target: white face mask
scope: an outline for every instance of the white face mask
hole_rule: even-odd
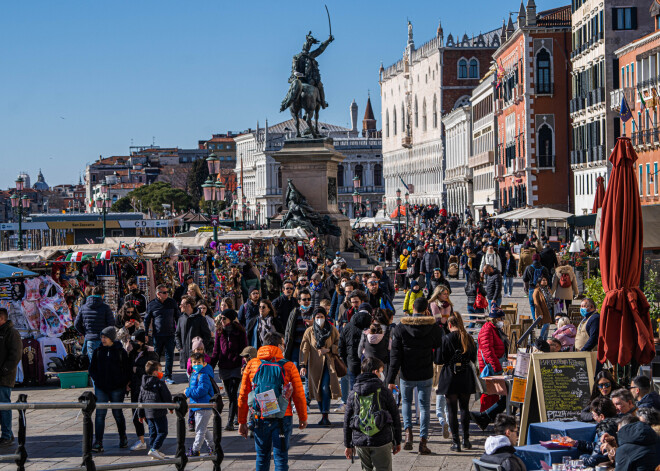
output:
[[[324,326],[325,320],[324,318],[316,318],[315,321],[317,325],[321,328]]]
[[[384,372],[380,372],[378,376],[380,380],[384,382],[385,381],[385,377]]]
[[[341,285],[342,289],[343,288],[346,286],[346,282],[342,282]]]
[[[504,325],[504,322],[503,321],[499,321],[498,320],[497,325],[500,329],[503,329]]]

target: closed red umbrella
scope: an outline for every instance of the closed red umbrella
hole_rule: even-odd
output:
[[[605,196],[604,179],[601,175],[596,180],[596,191],[594,201],[594,205],[591,213],[597,213],[598,209],[602,207]]]
[[[623,137],[618,139],[609,160],[613,166],[602,208],[600,246],[600,265],[603,287],[606,294],[601,310],[600,321],[600,334],[598,346],[598,361],[603,362],[607,359],[614,364],[627,365],[633,358],[640,364],[647,364],[653,359],[655,353],[648,302],[639,287],[642,263],[643,228],[638,184],[634,169],[637,156],[629,138]]]

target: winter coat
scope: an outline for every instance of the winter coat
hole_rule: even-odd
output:
[[[527,288],[527,289],[532,290],[536,288],[536,286],[534,283],[534,276],[536,270],[541,269],[541,276],[545,276],[549,283],[551,278],[549,273],[547,269],[537,261],[528,266],[525,270],[522,276],[522,280]],[[537,277],[537,284],[541,277]]]
[[[123,348],[119,341],[115,341],[110,347],[100,345],[93,353],[89,369],[89,374],[93,381],[95,387],[105,392],[117,390],[125,390],[126,386],[131,382],[132,372],[132,368],[127,353]]]
[[[660,460],[657,454],[660,448],[660,439],[652,427],[643,422],[636,422],[624,426],[620,428],[617,434],[618,447],[616,453],[616,471],[643,471],[654,470]]]
[[[549,246],[544,248],[540,252],[541,264],[546,268],[549,273],[552,273],[557,266],[558,266],[558,262],[555,251],[552,247]]]
[[[503,471],[527,471],[525,464],[519,457],[515,455],[516,450],[511,444],[508,437],[504,435],[489,436],[485,443],[485,453],[478,459],[485,463],[497,465],[502,467]]]
[[[194,371],[192,367],[192,360],[193,359],[189,358],[186,365],[186,371],[189,377],[193,372]],[[211,356],[204,354],[204,362],[211,366],[212,370],[214,368],[211,364]]]
[[[329,295],[330,292],[331,293],[335,292],[337,284],[340,282],[340,279],[338,278],[333,274],[333,275],[328,276],[324,282],[322,283],[326,289]]]
[[[499,334],[496,326],[491,322],[486,322],[481,328],[478,335],[478,360],[480,372],[484,369],[487,362],[494,368],[495,372],[500,372],[502,369],[499,359],[506,354],[504,344]]]
[[[383,362],[387,366],[389,364],[390,356],[390,342],[391,344],[390,329],[385,328],[383,334],[372,335],[370,340],[368,329],[364,331],[359,344],[358,351],[361,357],[364,358],[370,357],[377,358]]]
[[[148,404],[159,403],[172,403],[173,401],[172,395],[164,381],[153,376],[149,376],[145,375],[142,379],[137,402]],[[151,419],[159,418],[167,416],[167,409],[139,409],[138,415],[142,418]]]
[[[147,346],[145,350],[139,351],[134,347],[129,354],[129,362],[132,366],[131,387],[131,401],[137,402],[143,378],[146,374],[145,368],[148,361],[159,361],[159,356],[152,347]]]
[[[429,289],[428,293],[429,297],[430,298],[437,287],[441,285],[447,287],[448,291],[448,292],[451,296],[452,291],[451,288],[449,281],[444,278],[444,276],[438,279],[434,277],[431,278],[429,285]]]
[[[564,351],[572,351],[574,347],[575,341],[575,336],[577,331],[576,327],[572,324],[566,324],[560,328],[555,331],[552,336],[556,339],[560,341],[562,345],[562,350],[567,349]]]
[[[491,266],[501,272],[502,270],[502,265],[501,260],[497,252],[491,253],[485,253],[480,262],[479,271],[482,272],[484,268],[487,264]]]
[[[421,257],[417,257],[409,256],[408,262],[407,265],[407,269],[409,269],[413,266],[413,272],[412,276],[408,276],[409,279],[416,279],[420,274],[421,265],[422,259]]]
[[[451,332],[444,336],[441,348],[436,349],[435,355],[436,363],[444,365],[440,373],[436,394],[448,395],[453,394],[466,393],[473,394],[476,390],[475,378],[471,368],[468,364],[463,364],[461,371],[454,373],[454,363],[452,362],[455,352],[462,352],[463,348],[460,339],[460,335],[456,332]],[[470,347],[467,352],[463,354],[465,359],[471,361],[476,361],[477,353],[477,347],[473,340]]]
[[[432,273],[435,268],[440,268],[440,258],[437,252],[427,252],[424,253],[420,267],[420,272],[425,273]]]
[[[412,313],[413,309],[414,302],[419,298],[423,297],[425,295],[421,289],[416,292],[412,289],[409,289],[405,297],[403,307],[404,313],[409,315]]]
[[[242,366],[242,357],[239,356],[243,350],[248,344],[245,330],[232,323],[230,331],[225,328],[216,330],[213,351],[211,357],[211,362],[213,369],[217,365],[219,369],[228,370],[238,368]]]
[[[503,266],[502,273],[503,271],[503,276],[505,276],[509,278],[513,278],[517,275],[516,260],[512,257],[507,260],[508,259],[504,259],[502,262]]]
[[[331,304],[330,310],[328,314],[330,319],[334,322],[339,318],[339,308],[345,301],[345,295],[342,289],[341,291],[336,289],[333,294]]]
[[[652,391],[641,398],[636,404],[638,408],[647,407],[655,409],[660,411],[660,395],[656,391]]]
[[[571,300],[579,294],[576,276],[572,267],[567,265],[558,267],[554,271],[555,275],[552,281],[552,290],[555,298],[565,300]],[[566,273],[570,278],[571,282],[571,286],[565,288],[560,286],[560,279],[562,274]]]
[[[302,316],[303,311],[298,307],[291,311],[289,315],[286,317],[287,321],[284,337],[285,343],[285,349],[284,356],[286,359],[293,360],[292,356],[294,348],[296,332],[296,323],[298,318]],[[311,307],[306,311],[304,311],[304,317],[311,320],[312,311]]]
[[[353,389],[349,394],[344,413],[344,444],[346,448],[361,447],[378,447],[390,444],[400,444],[402,440],[402,428],[399,410],[392,393],[375,374],[370,372],[358,375],[355,381]],[[392,419],[391,425],[384,428],[374,435],[368,436],[350,426],[354,416],[359,413],[359,407],[356,408],[356,400],[355,395],[366,396],[377,392],[381,410],[389,412]],[[374,395],[374,404],[377,408],[377,401]]]
[[[169,297],[162,303],[157,297],[147,305],[147,313],[145,317],[145,330],[148,334],[152,320],[153,322],[153,336],[158,337],[167,337],[175,335],[175,325],[179,318],[180,312],[174,299]]]
[[[523,247],[520,251],[519,257],[518,268],[518,275],[521,276],[524,274],[528,266],[529,266],[533,263],[532,257],[535,252],[534,248],[527,248]]]
[[[280,348],[276,346],[262,346],[257,353],[257,357],[249,361],[244,370],[238,400],[238,420],[239,424],[246,424],[248,413],[248,395],[252,390],[252,383],[262,361],[265,360],[277,362],[283,359],[283,354]],[[296,408],[298,416],[300,421],[307,421],[307,405],[304,388],[296,365],[290,361],[286,361],[283,366],[285,376],[284,381],[285,385],[291,383],[293,388],[293,392],[291,398]],[[292,416],[291,400],[285,414],[285,416]]]
[[[576,446],[580,452],[586,454],[581,456],[584,462],[585,466],[591,467],[595,467],[597,464],[609,461],[608,456],[600,452],[601,438],[606,433],[616,438],[618,426],[617,425],[617,418],[607,418],[596,425],[596,432],[594,440],[588,441],[578,440]]]
[[[12,320],[7,320],[0,328],[0,386],[12,388],[15,386],[15,381],[18,365],[22,358],[23,346],[20,333],[15,329]]]
[[[255,330],[258,329],[259,322],[261,315],[250,320],[246,329],[248,345],[252,346],[258,349],[262,346],[260,337],[257,331],[256,334],[257,339],[256,344],[252,344],[254,343],[253,339],[255,338]],[[284,329],[279,318],[269,314],[269,316],[273,317],[272,322],[272,326],[274,327],[275,331],[283,335],[284,335]]]
[[[349,371],[356,376],[361,373],[361,358],[359,350],[359,346],[363,331],[369,327],[371,323],[371,317],[367,311],[359,311],[352,317],[350,322],[343,329],[339,339],[338,350],[338,354],[347,366]]]
[[[148,301],[144,294],[140,290],[136,293],[130,293],[125,296],[123,300],[124,304],[129,303],[135,306],[138,314],[143,318],[145,314],[147,307]]]
[[[464,289],[467,297],[467,305],[473,305],[476,300],[477,293],[479,293],[485,297],[486,295],[486,291],[483,286],[481,282],[474,283],[468,278]]]
[[[115,320],[111,309],[108,305],[104,303],[101,296],[89,296],[80,308],[74,324],[75,329],[81,334],[85,336],[86,341],[100,340],[100,332],[107,327],[115,325]]]
[[[276,312],[278,317],[282,319],[287,319],[292,310],[296,308],[299,304],[297,299],[292,295],[290,299],[284,294],[275,299],[272,303],[273,307]]]
[[[326,286],[322,284],[317,285],[316,289],[311,283],[308,289],[309,289],[311,296],[311,303],[312,309],[319,307],[321,300],[326,299],[331,301],[331,296]]]
[[[185,368],[192,351],[192,340],[196,337],[200,337],[203,341],[206,352],[210,352],[213,344],[212,335],[207,322],[206,317],[201,315],[197,310],[189,315],[182,315],[179,320],[176,330],[175,339],[176,346],[180,353],[180,367]]]
[[[444,333],[433,316],[422,316],[416,315],[403,317],[399,323],[392,332],[392,342],[390,354],[390,366],[387,379],[387,384],[394,384],[397,375],[401,369],[401,378],[408,381],[421,381],[433,378],[433,350],[441,346]]]
[[[331,333],[324,345],[317,345],[314,334],[314,326],[312,325],[306,329],[300,349],[299,364],[300,368],[307,367],[307,372],[308,386],[310,398],[318,401],[322,401],[322,396],[321,385],[324,369],[327,368],[329,372],[331,397],[333,399],[337,399],[341,397],[341,390],[334,362],[334,355],[338,354],[339,334],[335,327],[331,325]],[[323,355],[318,355],[318,350],[323,347],[331,350]]]
[[[489,275],[485,275],[485,284],[486,298],[489,300],[493,300],[497,299],[501,297],[502,287],[502,276],[499,270],[493,268],[493,272]]]
[[[543,318],[542,323],[547,324],[554,323],[554,319],[551,313],[553,306],[548,306],[544,295],[538,286],[533,293],[533,301],[535,306],[536,316],[538,317],[540,312]]]
[[[368,299],[368,303],[374,308],[390,309],[393,313],[396,313],[396,310],[392,301],[390,297],[385,294],[380,288],[375,295],[368,291],[367,292]]]
[[[184,392],[189,401],[191,406],[197,403],[202,404],[209,403],[214,394],[213,386],[211,381],[214,376],[213,368],[208,364],[203,367],[199,373],[193,371],[190,377],[189,386]],[[190,407],[192,411],[203,410],[205,409],[202,409]]]
[[[259,303],[255,304],[249,299],[245,303],[240,306],[238,313],[238,320],[245,328],[251,320],[259,316]]]

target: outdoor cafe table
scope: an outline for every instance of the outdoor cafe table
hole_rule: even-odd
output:
[[[546,449],[542,445],[536,444],[534,445],[528,445],[521,447],[516,447],[515,455],[519,457],[525,464],[527,470],[538,470],[542,469],[541,461],[543,461],[550,466],[554,463],[562,463],[563,457],[568,456],[576,460],[581,454],[577,448],[571,448],[555,450]]]
[[[589,442],[593,441],[596,431],[596,424],[574,421],[553,421],[549,422],[534,423],[529,425],[527,437],[527,445],[537,444],[541,441],[550,441],[553,434],[558,434],[562,436],[568,436],[575,440],[583,440]]]

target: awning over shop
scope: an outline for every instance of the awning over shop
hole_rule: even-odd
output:
[[[575,228],[594,228],[596,223],[597,214],[593,214],[581,215],[578,216],[574,215],[567,218],[566,221],[569,225]]]
[[[43,249],[36,251],[8,251],[0,252],[0,263],[20,264],[21,263],[36,263],[54,259],[62,253],[55,247],[44,247]]]
[[[238,241],[260,240],[269,239],[286,238],[300,240],[307,240],[309,237],[303,229],[299,228],[293,229],[274,229],[266,230],[244,231],[229,231],[218,235],[218,240],[223,242]]]
[[[0,279],[23,278],[23,277],[38,276],[38,274],[34,272],[13,266],[0,263]]]

